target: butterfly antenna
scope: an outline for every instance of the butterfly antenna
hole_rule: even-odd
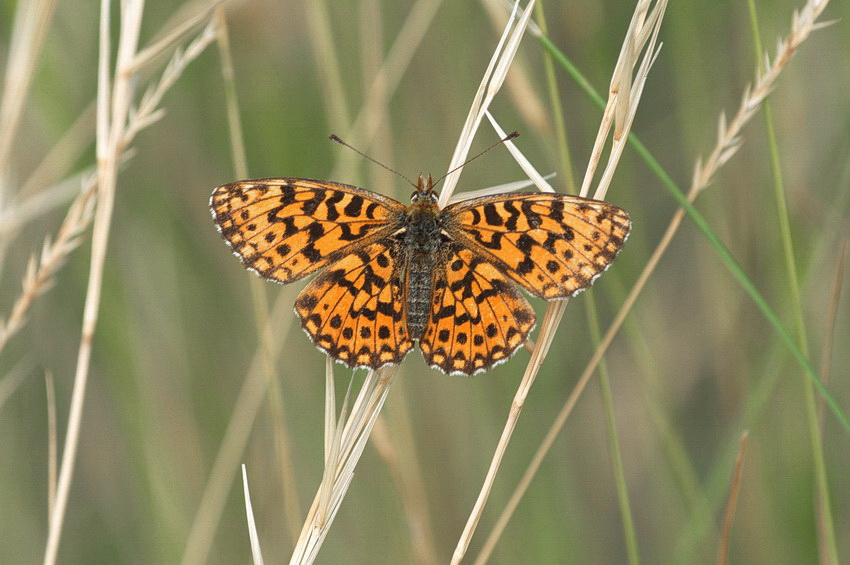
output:
[[[338,143],[352,150],[361,156],[383,168],[402,178],[414,187],[418,186],[408,178],[402,174],[377,160],[366,154],[344,141],[335,134],[329,134],[329,139]]]
[[[465,166],[472,161],[480,157],[502,143],[512,140],[520,135],[519,131],[514,131],[485,149],[446,173],[435,181],[433,184],[435,186],[451,174]]]

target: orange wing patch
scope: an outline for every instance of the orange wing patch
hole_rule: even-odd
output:
[[[414,345],[407,331],[403,290],[400,285],[390,245],[384,240],[352,252],[327,268],[300,293],[295,303],[295,311],[302,321],[302,326],[315,344],[329,355],[350,367],[378,368],[388,364],[398,364]]]
[[[263,277],[284,283],[292,282],[312,273],[346,253],[354,243],[362,245],[381,236],[382,228],[406,208],[397,201],[348,185],[305,179],[281,178],[240,181],[217,187],[211,196],[210,205],[215,222],[222,235],[245,266]]]
[[[525,341],[536,322],[535,314],[526,300],[498,269],[471,250],[457,246],[443,270],[439,268],[435,274],[431,313],[420,343],[425,362],[446,372],[470,375],[480,372],[508,359]]]
[[[458,203],[446,208],[445,212],[451,217],[451,233],[461,242],[492,261],[514,280],[534,295],[548,300],[568,298],[586,288],[612,263],[627,237],[630,229],[630,219],[624,210],[607,202],[551,193],[534,193],[484,197]]]

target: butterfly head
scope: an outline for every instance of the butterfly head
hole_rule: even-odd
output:
[[[430,174],[426,176],[420,175],[417,182],[416,189],[411,195],[411,203],[416,203],[420,202],[433,203],[437,203],[437,196],[434,191],[434,183]]]

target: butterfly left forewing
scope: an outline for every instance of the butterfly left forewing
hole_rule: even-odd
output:
[[[353,249],[381,236],[404,206],[395,200],[352,186],[324,181],[293,178],[272,178],[239,181],[216,187],[210,199],[210,206],[214,220],[221,234],[247,267],[265,278],[285,283],[292,282],[312,273]]]
[[[544,299],[558,299],[567,298],[586,288],[611,264],[627,238],[631,226],[628,214],[619,207],[606,202],[553,193],[531,193],[483,197],[457,203],[446,208],[445,213],[451,220],[447,228],[453,237],[495,263],[510,277],[533,294]]]

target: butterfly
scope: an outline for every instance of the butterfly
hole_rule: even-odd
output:
[[[516,285],[532,295],[547,300],[566,299],[588,287],[611,264],[627,239],[631,225],[627,212],[607,202],[554,193],[514,193],[474,198],[439,208],[431,176],[420,177],[409,205],[358,187],[326,181],[297,178],[271,178],[237,181],[215,188],[209,203],[217,229],[246,267],[264,278],[286,284],[318,272],[295,300],[295,311],[306,333],[318,348],[347,367],[376,369],[401,362],[417,341],[427,364],[447,373],[473,375],[507,360],[523,344],[536,323],[535,313]]]

